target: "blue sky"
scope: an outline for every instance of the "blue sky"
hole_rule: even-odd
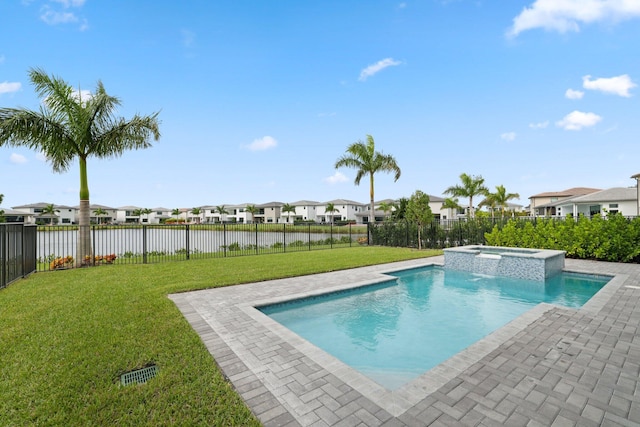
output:
[[[39,109],[39,102],[28,79],[28,69],[37,66],[83,90],[93,90],[100,79],[109,93],[122,99],[121,116],[160,111],[162,138],[149,149],[127,153],[121,158],[106,160],[90,159],[88,167],[91,202],[111,206],[187,208],[205,205],[344,199],[368,202],[368,183],[354,186],[355,171],[333,167],[348,145],[371,134],[379,151],[394,155],[403,173],[397,183],[389,173],[376,175],[376,199],[408,197],[417,189],[438,197],[464,173],[483,176],[491,190],[500,185],[520,194],[523,206],[533,194],[579,186],[602,188],[635,185],[629,177],[640,172],[640,0],[549,0],[293,1],[190,1],[2,0],[0,8],[0,106]],[[41,154],[21,148],[0,147],[0,193],[4,194],[3,208],[37,202],[78,205],[78,166],[63,174],[54,174]]]

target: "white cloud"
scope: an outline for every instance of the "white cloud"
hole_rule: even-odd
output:
[[[27,163],[27,160],[25,156],[16,153],[12,153],[10,156],[10,162],[14,164],[22,164]]]
[[[0,94],[6,93],[10,93],[19,91],[21,88],[21,83],[17,82],[5,82],[7,81],[0,83]]]
[[[549,121],[543,121],[545,122],[534,123],[530,123],[529,126],[530,128],[535,129],[543,129],[548,127],[549,123]]]
[[[325,177],[323,181],[329,184],[335,184],[343,182],[346,182],[348,179],[344,174],[338,171],[336,171],[333,176]]]
[[[277,141],[273,137],[269,136],[265,136],[255,140],[250,144],[245,146],[248,150],[253,151],[262,151],[274,148],[277,146]]]
[[[594,80],[591,80],[591,76],[589,75],[583,77],[583,86],[585,89],[601,91],[605,93],[618,95],[624,97],[631,97],[629,90],[637,86],[637,84],[633,83],[628,74],[618,76],[609,78],[598,78]]]
[[[567,115],[561,120],[556,123],[557,126],[565,129],[566,130],[580,130],[585,127],[590,127],[595,125],[603,119],[595,113],[588,113],[577,111],[573,111]]]
[[[514,132],[507,132],[501,134],[500,137],[503,140],[508,141],[510,142],[515,140],[516,138],[516,133]]]
[[[374,64],[370,65],[362,70],[358,80],[363,81],[379,72],[388,67],[400,65],[403,62],[395,60],[392,58],[386,58],[381,60]]]
[[[43,12],[40,17],[41,20],[50,25],[64,24],[69,23],[73,23],[78,22],[78,19],[74,13],[70,12],[62,12],[54,11],[48,8],[46,8]]]
[[[584,92],[577,90],[569,89],[565,92],[565,96],[567,99],[571,99],[575,100],[578,99],[582,99],[584,95]]]
[[[531,6],[525,7],[521,13],[514,18],[512,27],[508,30],[507,35],[513,37],[524,31],[539,28],[556,31],[563,33],[570,31],[576,32],[580,31],[580,25],[601,22],[614,22],[640,17],[640,2],[633,0],[535,0]]]
[[[66,8],[73,7],[79,7],[83,6],[86,0],[50,0],[56,3],[58,3],[62,5]]]

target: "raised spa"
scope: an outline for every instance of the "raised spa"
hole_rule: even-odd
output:
[[[449,269],[469,272],[473,273],[516,278],[528,280],[542,281],[562,271],[565,259],[565,252],[556,250],[530,249],[471,245],[444,249],[444,268]]]

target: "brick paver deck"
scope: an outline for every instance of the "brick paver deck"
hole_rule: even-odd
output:
[[[611,275],[615,277],[579,311],[542,304],[400,389],[389,391],[307,342],[258,311],[254,306],[385,280],[384,272],[443,262],[443,257],[437,257],[329,273],[179,294],[170,296],[199,335],[226,376],[251,409],[265,426],[503,426],[627,426],[640,424],[640,266],[586,261],[566,260],[565,270]]]

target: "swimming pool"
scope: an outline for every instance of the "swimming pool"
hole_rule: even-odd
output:
[[[315,345],[364,374],[389,390],[398,388],[514,319],[539,303],[544,302],[576,308],[580,307],[608,281],[608,277],[561,273],[544,282],[540,282],[485,276],[433,266],[388,273],[395,278],[383,283],[258,308],[264,313]]]

